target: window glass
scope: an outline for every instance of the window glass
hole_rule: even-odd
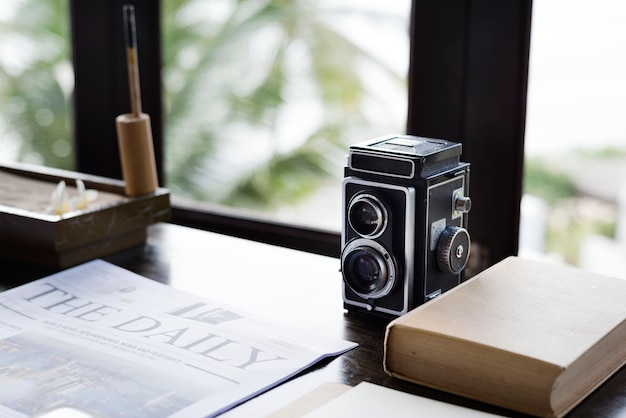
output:
[[[350,144],[390,133],[405,133],[407,101],[406,76],[408,68],[409,47],[408,28],[410,1],[381,2],[352,0],[308,2],[268,0],[163,0],[164,37],[165,139],[166,179],[175,201],[189,200],[259,211],[290,223],[339,230],[341,213],[341,182],[347,149]]]
[[[626,3],[616,0],[600,0],[593,2],[563,0],[533,1],[533,12],[526,134],[525,196],[523,202],[520,249],[524,254],[550,258],[614,276],[626,276],[626,174],[626,76],[626,28],[623,24],[623,17],[626,13]]]
[[[73,71],[71,63],[68,2],[64,0],[16,0],[3,3],[0,9],[0,161],[18,161],[68,169],[73,169],[73,144],[71,131],[72,123],[70,106],[73,87]]]

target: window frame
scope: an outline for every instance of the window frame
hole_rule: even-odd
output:
[[[470,233],[478,251],[472,258],[479,261],[475,269],[480,270],[506,257],[517,254],[524,153],[524,138],[532,0],[526,0],[461,0],[443,3],[437,0],[412,0],[407,133],[441,138],[463,143],[463,160],[472,164],[470,195],[475,203],[470,216]],[[118,114],[129,111],[128,88],[122,30],[122,6],[128,0],[70,0],[73,56],[75,72],[75,116],[76,166],[78,171],[121,179],[115,129],[113,121]],[[241,211],[218,208],[209,209],[173,204],[171,222],[179,224],[334,257],[340,257],[340,232],[283,223]],[[163,119],[161,91],[161,67],[160,0],[134,0],[138,12],[137,31],[144,111],[151,115],[158,173],[162,185],[167,183],[163,168]]]
[[[524,145],[532,5],[532,0],[514,0],[503,2],[496,0],[473,0],[446,2],[434,0],[413,0],[411,23],[411,53],[409,75],[409,107],[407,133],[435,137],[461,142],[463,146],[462,159],[471,163],[470,195],[474,203],[469,218],[469,229],[475,253],[470,260],[476,272],[518,252],[520,209],[523,183]]]

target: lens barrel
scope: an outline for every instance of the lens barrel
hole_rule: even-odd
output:
[[[374,241],[363,239],[358,239],[353,241],[347,246],[342,255],[342,269],[345,282],[356,294],[365,299],[374,299],[382,297],[388,294],[392,290],[395,283],[396,273],[396,269],[390,254],[379,244]]]
[[[381,234],[384,230],[387,224],[387,212],[384,205],[376,196],[369,194],[358,194],[351,201],[348,208],[348,222],[354,231],[363,237],[373,238]]]

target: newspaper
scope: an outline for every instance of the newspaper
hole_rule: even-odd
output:
[[[341,340],[331,340],[267,323],[256,317],[216,302],[174,289],[101,260],[96,260],[1,293],[0,300],[0,417],[18,417],[41,416],[53,411],[73,410],[94,416],[117,417],[194,417],[215,416],[277,385],[326,357],[338,355],[354,348],[356,344]]]

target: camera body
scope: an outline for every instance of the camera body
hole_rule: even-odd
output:
[[[443,140],[404,135],[393,135],[379,138],[350,146],[342,192],[343,204],[341,270],[343,278],[343,305],[349,312],[364,313],[387,317],[399,316],[461,283],[470,250],[470,239],[467,229],[467,214],[472,206],[468,193],[470,164],[460,162],[461,144]]]

